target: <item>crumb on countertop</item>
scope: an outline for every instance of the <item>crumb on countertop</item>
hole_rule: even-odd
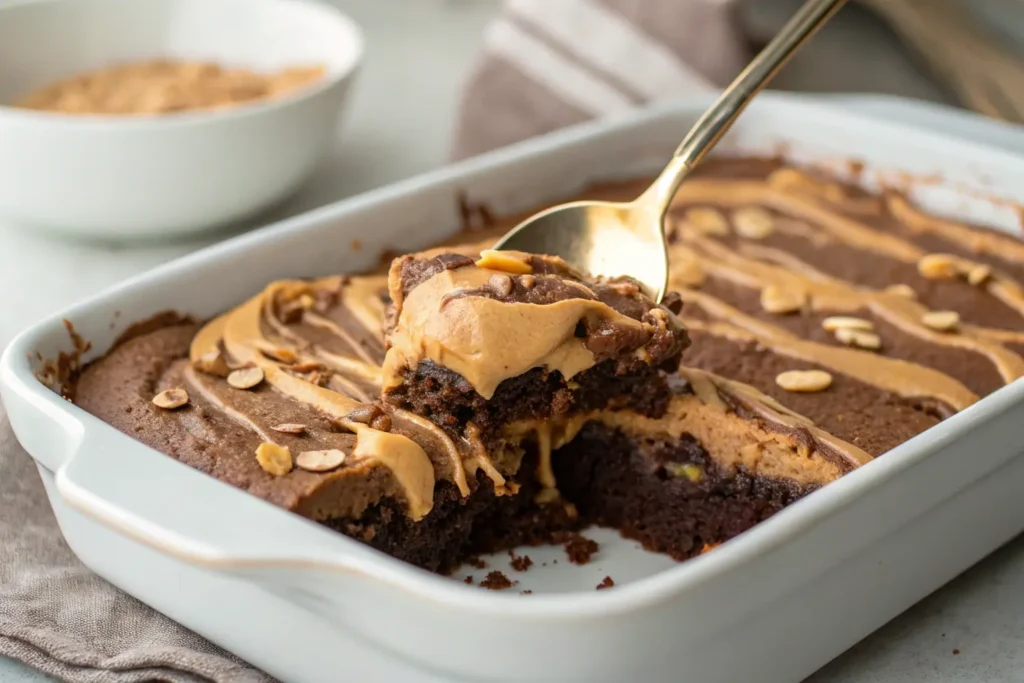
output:
[[[596,586],[596,590],[600,590],[610,588],[616,584],[610,576],[605,576],[601,583]]]

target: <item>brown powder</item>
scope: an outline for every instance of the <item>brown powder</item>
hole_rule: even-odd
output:
[[[490,590],[504,590],[510,588],[517,583],[509,579],[505,574],[498,570],[492,570],[479,585]]]
[[[596,586],[596,590],[600,590],[609,588],[614,586],[615,584],[613,580],[610,576],[605,576],[601,583]]]
[[[132,115],[157,115],[183,111],[224,108],[278,97],[322,79],[325,73],[324,66],[294,67],[271,73],[261,73],[240,68],[228,68],[214,63],[153,60],[119,65],[81,74],[46,86],[15,102],[16,107],[69,114]]]

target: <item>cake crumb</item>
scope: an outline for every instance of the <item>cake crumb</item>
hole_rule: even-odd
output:
[[[529,595],[533,593],[533,591],[529,589],[528,589],[521,591],[521,594],[525,595]]]
[[[465,577],[464,582],[469,585],[473,585],[474,581],[473,575],[469,575]]]
[[[509,550],[508,553],[511,561],[510,564],[515,571],[524,572],[528,570],[534,563],[529,555],[517,555],[514,550]]]
[[[614,586],[615,584],[613,580],[610,576],[605,576],[601,583],[596,586],[596,590],[600,590],[610,588]]]
[[[722,544],[720,543],[705,543],[702,548],[699,554],[703,554],[708,552]]]
[[[488,573],[484,579],[479,585],[490,590],[504,590],[510,588],[518,583],[518,581],[511,581],[505,574],[498,570],[493,570]]]
[[[958,655],[960,654],[960,650],[958,649],[953,649],[952,652],[953,655]]]
[[[590,562],[594,554],[598,552],[599,548],[598,543],[577,533],[568,533],[566,534],[560,534],[556,539],[557,542],[561,542],[568,557],[571,562],[578,565],[584,565]]]
[[[478,557],[469,557],[466,561],[469,565],[477,569],[483,569],[487,567],[487,565],[485,561]]]

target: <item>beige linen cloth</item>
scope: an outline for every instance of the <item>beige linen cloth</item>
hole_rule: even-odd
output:
[[[723,83],[739,70],[747,57],[744,39],[732,21],[730,0],[512,0],[488,31],[484,49],[464,94],[455,152],[460,158],[593,117],[612,115],[648,101],[679,96]],[[16,441],[0,407],[0,655],[16,658],[59,679],[84,683],[125,683],[139,681],[269,681],[269,677],[222,651],[95,576],[78,561],[61,537],[32,461]]]

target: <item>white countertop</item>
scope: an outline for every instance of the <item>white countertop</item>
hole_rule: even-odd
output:
[[[332,0],[347,9],[367,32],[367,60],[348,120],[340,128],[337,143],[313,181],[275,215],[288,215],[434,167],[445,160],[459,85],[469,66],[483,26],[499,3],[495,0]],[[815,683],[936,682],[1024,681],[1024,541],[1021,537],[850,650],[810,679]],[[223,234],[189,243],[134,245],[73,243],[0,221],[0,291],[8,292],[0,322],[0,347],[30,322],[121,279],[227,236]],[[945,96],[907,62],[890,35],[862,13],[847,9],[780,76],[778,85],[795,90],[872,90],[944,101]],[[755,33],[767,31],[795,0],[768,10],[762,0],[747,13],[748,24]],[[19,664],[0,658],[0,683],[49,680]]]

